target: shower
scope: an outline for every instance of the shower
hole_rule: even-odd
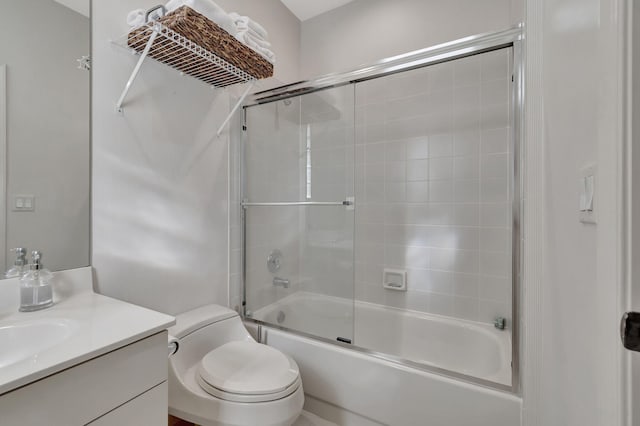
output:
[[[235,153],[241,234],[241,298],[247,320],[332,344],[347,347],[422,370],[435,371],[509,391],[518,388],[517,315],[519,252],[519,145],[521,76],[519,29],[483,37],[479,36],[395,57],[359,70],[275,89],[255,96],[245,107],[242,142]],[[278,253],[278,267],[273,269],[275,249]],[[281,100],[287,112],[277,110]]]

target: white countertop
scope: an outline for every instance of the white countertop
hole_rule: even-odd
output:
[[[92,282],[92,269],[88,267],[55,273],[53,285],[54,293],[54,306],[43,310],[27,313],[18,312],[19,302],[19,286],[18,279],[0,280],[0,327],[30,321],[63,321],[71,324],[71,334],[66,339],[31,357],[0,367],[0,395],[14,389],[157,333],[175,324],[174,317],[94,293]],[[0,351],[8,350],[5,345],[9,342],[0,342]]]

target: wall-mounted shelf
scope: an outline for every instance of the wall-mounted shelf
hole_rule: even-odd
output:
[[[242,103],[258,79],[266,76],[264,69],[257,73],[255,69],[244,70],[224,59],[220,55],[167,26],[162,21],[176,24],[183,33],[185,25],[189,25],[189,20],[200,19],[197,31],[185,31],[194,38],[198,38],[210,45],[219,45],[222,53],[229,57],[229,49],[236,56],[247,56],[235,62],[250,64],[256,64],[255,53],[209,20],[203,21],[204,17],[186,6],[166,15],[162,7],[162,17],[158,20],[149,20],[149,16],[158,8],[147,11],[147,23],[133,29],[114,43],[129,50],[140,57],[116,105],[116,111],[123,114],[123,105],[127,95],[138,74],[143,63],[148,56],[175,69],[184,75],[188,75],[216,88],[224,87],[240,83],[250,83],[237,103],[218,131],[218,136],[232,116]],[[267,64],[267,72],[273,70],[272,64]]]

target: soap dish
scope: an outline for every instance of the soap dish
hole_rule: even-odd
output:
[[[390,290],[399,291],[407,291],[407,274],[406,270],[390,269],[385,268],[383,274],[383,288]]]

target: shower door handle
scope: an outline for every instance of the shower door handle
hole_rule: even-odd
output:
[[[633,351],[640,352],[640,312],[626,312],[621,319],[620,332],[623,345],[626,349]]]

